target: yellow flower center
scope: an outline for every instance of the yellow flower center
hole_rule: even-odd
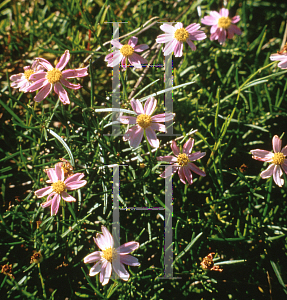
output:
[[[134,52],[134,48],[132,46],[128,45],[123,45],[123,46],[120,50],[121,54],[126,57],[127,57],[131,56]]]
[[[140,114],[137,118],[136,123],[137,121],[137,123],[141,128],[145,129],[151,125],[152,121],[150,116],[145,114]]]
[[[186,40],[189,36],[189,34],[186,29],[182,28],[178,29],[177,29],[174,34],[174,36],[177,40],[181,42],[185,42]]]
[[[58,82],[62,77],[62,73],[59,69],[55,68],[51,69],[53,70],[48,71],[46,77],[49,82],[49,83],[54,84]]]
[[[61,194],[64,190],[65,192],[66,187],[64,182],[60,180],[58,180],[58,181],[52,184],[52,187],[55,193],[56,192],[57,194]]]
[[[102,258],[103,258],[110,262],[110,263],[115,259],[118,257],[118,253],[115,248],[112,248],[110,247],[102,251]]]
[[[275,153],[272,159],[274,164],[276,165],[280,165],[283,164],[284,160],[285,162],[285,157],[283,153],[279,152],[277,153]]]
[[[177,158],[177,163],[181,166],[186,166],[189,162],[188,156],[184,153],[180,154],[179,154]]]
[[[219,28],[228,29],[230,27],[231,23],[231,19],[227,17],[223,17],[219,18],[218,22],[218,26]]]
[[[33,70],[29,69],[30,70],[25,70],[24,73],[25,78],[29,81],[30,76],[35,73]]]

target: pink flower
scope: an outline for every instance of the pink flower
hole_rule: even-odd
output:
[[[210,40],[218,40],[220,44],[224,43],[226,39],[226,30],[228,33],[227,39],[232,39],[234,35],[234,34],[241,35],[242,33],[240,29],[235,25],[232,25],[240,21],[240,16],[234,16],[233,18],[229,18],[229,10],[224,8],[222,8],[219,12],[219,13],[215,11],[210,11],[210,16],[205,16],[205,17],[201,19],[201,22],[206,25],[212,26],[210,30],[211,35]]]
[[[123,68],[127,68],[127,60],[128,60],[130,64],[137,68],[141,68],[143,63],[144,64],[148,64],[147,60],[143,58],[139,55],[134,52],[141,52],[149,48],[146,44],[143,44],[136,46],[138,39],[137,37],[131,37],[126,45],[122,45],[118,40],[113,40],[112,39],[111,44],[120,49],[114,51],[110,53],[105,57],[105,61],[107,61],[109,67],[113,67],[117,65],[121,62]]]
[[[102,285],[106,285],[109,281],[113,267],[114,272],[124,281],[128,281],[130,275],[125,268],[123,264],[131,266],[140,266],[138,259],[128,254],[133,251],[139,248],[139,243],[134,241],[126,243],[122,245],[116,249],[114,247],[114,240],[112,236],[106,227],[102,225],[101,229],[103,234],[103,235],[98,233],[94,241],[97,245],[102,251],[96,251],[88,255],[84,259],[84,263],[95,263],[93,267],[90,270],[89,275],[94,276],[100,272],[100,281]],[[113,261],[117,263],[112,264]]]
[[[19,88],[19,91],[27,92],[27,89],[33,82],[29,80],[30,76],[35,73],[40,72],[41,72],[45,69],[39,64],[38,60],[35,60],[32,64],[31,66],[25,66],[24,69],[24,73],[22,73],[16,74],[11,76],[10,79],[12,81],[11,86],[13,88]]]
[[[56,164],[55,169],[48,169],[47,174],[50,180],[46,182],[53,184],[51,186],[40,189],[34,192],[38,198],[41,198],[48,195],[47,201],[40,205],[44,208],[50,206],[51,206],[51,216],[57,214],[61,198],[65,201],[70,202],[76,201],[76,199],[67,193],[66,190],[74,190],[83,187],[88,182],[85,180],[80,180],[84,177],[84,173],[77,173],[71,176],[64,180],[64,171],[59,164]]]
[[[280,61],[280,63],[278,65],[279,68],[283,69],[287,69],[287,42],[282,51],[277,51],[279,52],[275,54],[271,54],[270,59],[272,61]]]
[[[193,183],[191,170],[192,171],[201,176],[206,176],[206,173],[200,169],[195,165],[191,162],[202,158],[207,154],[204,152],[197,152],[190,154],[192,150],[194,143],[194,139],[190,139],[183,145],[183,152],[181,153],[178,146],[174,140],[172,141],[171,148],[175,156],[163,156],[157,157],[157,160],[172,163],[172,165],[166,168],[166,170],[159,177],[166,178],[170,172],[171,169],[171,174],[175,174],[176,170],[182,183],[186,184],[185,178],[190,185]]]
[[[272,162],[272,164],[270,164],[268,168],[260,173],[261,178],[265,179],[271,177],[273,174],[273,179],[276,184],[281,187],[284,183],[284,180],[280,178],[283,175],[282,168],[287,175],[287,161],[285,157],[287,154],[287,146],[281,149],[282,144],[282,140],[276,135],[275,135],[272,140],[272,144],[274,153],[273,153],[269,151],[259,149],[251,150],[252,156],[253,159],[265,162]]]
[[[155,131],[156,130],[163,132],[167,131],[165,125],[159,123],[161,122],[170,121],[174,118],[174,113],[165,113],[156,115],[151,117],[156,107],[157,101],[153,96],[146,101],[144,108],[139,100],[132,99],[131,102],[132,109],[137,113],[138,117],[126,116],[120,116],[118,120],[124,124],[136,124],[136,125],[127,130],[123,138],[124,141],[130,141],[130,146],[134,148],[138,147],[143,137],[144,131],[146,134],[147,140],[152,147],[157,148],[159,147],[159,141],[156,136]]]
[[[67,79],[88,76],[87,67],[78,69],[69,69],[62,71],[67,64],[70,58],[69,50],[66,50],[64,54],[61,57],[58,63],[55,68],[45,59],[41,58],[36,58],[39,62],[48,72],[40,72],[30,75],[30,81],[36,81],[27,88],[27,92],[32,92],[41,89],[37,95],[33,98],[37,102],[39,102],[46,98],[51,91],[53,87],[55,92],[59,95],[60,100],[65,104],[69,104],[70,102],[68,95],[66,91],[63,87],[64,86],[68,88],[76,90],[81,88],[81,84],[73,84],[66,80]]]
[[[206,34],[202,31],[198,30],[200,28],[200,24],[193,23],[183,29],[183,23],[179,22],[174,26],[167,24],[160,25],[160,29],[167,33],[158,36],[156,40],[157,43],[167,43],[163,50],[165,57],[173,52],[174,52],[175,57],[181,57],[183,54],[183,42],[187,42],[191,49],[194,51],[196,50],[196,47],[192,41],[195,40],[202,40],[206,38]]]

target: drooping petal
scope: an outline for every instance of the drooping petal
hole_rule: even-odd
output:
[[[194,145],[194,139],[189,138],[187,142],[183,145],[183,153],[188,154],[191,152]]]
[[[67,64],[70,59],[70,55],[69,50],[66,50],[62,56],[61,57],[57,65],[56,66],[57,69],[62,70]]]
[[[128,280],[130,276],[130,275],[127,271],[122,263],[120,263],[118,267],[117,264],[113,264],[113,269],[115,272],[122,280],[127,281],[128,281]]]
[[[231,20],[232,23],[234,24],[240,21],[240,16],[234,16]]]
[[[157,160],[160,161],[164,161],[172,163],[176,163],[177,162],[177,158],[174,156],[161,156],[157,157]]]
[[[275,167],[275,164],[270,164],[267,169],[261,172],[260,174],[261,178],[265,179],[271,177],[273,175],[273,171]]]
[[[133,110],[138,114],[144,114],[144,110],[142,105],[140,101],[135,99],[132,99],[130,102]]]
[[[275,154],[269,151],[258,149],[257,149],[249,151],[253,154],[252,158],[259,161],[270,162],[271,162],[274,155]]]
[[[200,169],[194,164],[192,163],[188,163],[187,166],[190,170],[199,175],[204,177],[205,175],[206,177],[206,173]]]
[[[159,141],[156,136],[155,131],[151,128],[149,127],[145,129],[147,139],[149,143],[152,147],[157,148],[159,147]]]
[[[229,28],[228,29],[228,33],[230,33],[230,32],[234,34],[241,35],[242,33],[242,31],[235,25],[231,24]]]
[[[282,140],[276,135],[275,135],[272,140],[273,151],[276,153],[281,151],[282,144]]]
[[[70,89],[76,90],[81,88],[82,86],[79,84],[73,84],[62,78],[60,80],[61,84],[62,84],[66,87]]]
[[[162,124],[158,123],[151,123],[150,127],[152,130],[156,130],[162,132],[166,132],[166,126]]]
[[[61,198],[62,197],[64,201],[71,202],[76,202],[76,199],[72,196],[67,193],[68,192],[63,191],[61,194]]]
[[[130,255],[120,255],[120,261],[123,265],[124,264],[131,266],[140,266],[140,262],[139,264],[138,259]]]
[[[174,50],[174,56],[177,57],[181,57],[183,54],[183,43],[178,41],[177,42],[175,45]]]
[[[106,285],[109,281],[111,275],[112,267],[111,263],[107,261],[105,261],[102,266],[100,276],[100,283],[101,281],[102,285]]]
[[[175,47],[178,42],[175,38],[172,41],[168,42],[163,50],[165,56],[167,56],[173,52]]]
[[[181,182],[185,184],[186,184],[184,172],[182,167],[179,167],[178,172],[179,177]]]
[[[27,87],[27,91],[29,92],[33,92],[45,86],[50,85],[47,79],[45,78],[43,78],[39,80],[30,85],[28,89]]]
[[[85,257],[84,259],[84,263],[94,263],[100,260],[101,258],[101,253],[100,251],[97,251],[93,252]]]
[[[41,198],[53,192],[53,188],[50,186],[48,187],[46,187],[35,191],[35,195],[39,198]]]
[[[128,57],[128,59],[131,65],[132,65],[136,68],[140,68],[144,65],[147,65],[148,63],[148,61],[146,59],[135,53],[132,54],[132,55]]]
[[[193,183],[192,177],[192,173],[190,172],[189,168],[185,166],[186,167],[182,167],[184,175],[187,181],[190,185]]]
[[[41,207],[44,208],[45,208],[51,205],[52,201],[53,200],[48,200],[50,201],[47,201],[41,204]]]
[[[128,46],[129,45],[134,48],[136,45],[138,41],[138,38],[134,36],[130,38],[128,42]]]
[[[154,111],[156,107],[157,103],[157,100],[153,97],[149,97],[151,98],[148,98],[144,106],[144,114],[151,115]]]
[[[52,200],[51,207],[51,216],[54,215],[56,215],[58,211],[61,197],[59,194],[55,194]]]
[[[114,67],[118,65],[119,65],[123,57],[123,56],[119,50],[117,50],[112,53],[113,54],[111,58],[108,61],[108,65],[106,65],[110,67]]]
[[[52,89],[52,84],[48,83],[49,82],[45,80],[44,82],[47,82],[47,84],[43,86],[43,87],[34,98],[34,101],[39,102],[40,102],[46,98],[50,93]],[[28,87],[27,91],[29,89]]]
[[[37,81],[41,79],[44,79],[47,73],[48,72],[36,72],[38,73],[31,74],[29,78],[30,81]]]
[[[191,39],[188,38],[186,41],[193,52],[194,51],[196,50],[196,46],[194,44],[191,40]]]
[[[101,270],[103,262],[104,261],[100,260],[90,269],[89,276],[94,276],[98,274]]]
[[[113,249],[114,244],[114,240],[111,234],[106,227],[102,225],[101,228],[103,235],[106,241],[106,245],[108,245],[108,247],[112,247]]]
[[[124,135],[124,140],[129,140],[130,142],[130,146],[134,148],[137,148],[142,140],[144,131],[145,130],[136,125],[129,129]]]
[[[273,172],[273,179],[276,184],[280,187],[283,186],[284,182],[284,180],[279,177],[281,177],[283,173],[281,168],[280,165],[275,165]]]
[[[225,42],[226,38],[226,30],[224,29],[222,29],[219,34],[218,40],[220,44],[223,44]]]
[[[172,140],[171,147],[171,149],[176,157],[177,156],[181,153],[180,152],[179,147],[177,145],[175,141],[176,140]]]
[[[132,242],[128,242],[122,245],[117,248],[117,252],[123,255],[128,254],[135,250],[139,248],[139,243],[134,241],[130,241]]]
[[[165,171],[161,174],[160,173],[160,177],[165,178],[166,178],[171,175],[172,175],[177,172],[177,171],[179,168],[178,166],[172,165],[171,166],[165,167]]]
[[[287,69],[287,59],[284,61],[280,61],[282,62],[278,63],[278,67],[282,69]]]
[[[70,104],[70,102],[67,92],[58,81],[54,86],[54,91],[59,95],[59,99],[61,100],[64,105],[69,104]]]

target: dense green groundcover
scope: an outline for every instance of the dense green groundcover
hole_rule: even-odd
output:
[[[252,159],[250,150],[258,148],[272,151],[272,136],[277,135],[286,143],[287,114],[286,93],[287,86],[286,73],[268,58],[281,49],[286,25],[287,1],[237,1],[179,1],[159,0],[149,1],[55,0],[27,1],[5,0],[0,3],[0,79],[1,168],[0,261],[0,299],[226,299],[285,299],[287,292],[286,233],[287,229],[286,182],[280,189],[271,178],[263,180],[259,175],[268,165]],[[98,249],[93,240],[103,224],[111,231],[113,208],[113,169],[103,165],[127,164],[120,168],[120,206],[125,207],[164,207],[165,181],[159,176],[163,170],[155,157],[170,154],[170,137],[160,137],[160,149],[145,156],[149,149],[145,140],[136,151],[120,138],[104,135],[111,132],[111,112],[97,112],[98,108],[112,108],[112,68],[107,67],[104,57],[110,52],[113,27],[112,22],[127,22],[120,24],[120,36],[126,34],[125,42],[140,31],[138,44],[146,44],[151,48],[161,31],[160,22],[178,21],[186,25],[200,22],[197,7],[201,8],[201,18],[211,10],[219,11],[225,4],[230,10],[230,16],[239,15],[242,20],[237,24],[243,32],[221,45],[216,41],[210,41],[210,26],[201,25],[208,39],[196,42],[197,50],[193,52],[185,43],[182,58],[173,58],[173,86],[190,82],[198,74],[195,83],[173,90],[174,130],[181,138],[177,142],[182,145],[190,137],[195,139],[194,151],[206,152],[206,156],[195,163],[208,174],[204,178],[194,174],[194,184],[185,186],[179,179],[178,174],[173,174],[173,239],[174,258],[173,275],[182,279],[157,279],[164,276],[164,211],[120,211],[121,244],[131,241],[139,241],[140,247],[132,254],[142,264],[138,267],[126,267],[131,275],[128,282],[113,279],[105,286],[101,285],[99,275],[89,277],[90,265],[83,262],[85,256]],[[71,105],[63,105],[54,92],[39,104],[33,101],[34,93],[22,93],[10,87],[10,75],[19,73],[37,57],[44,57],[53,64],[68,49],[71,54],[68,68],[79,68],[89,65],[89,76],[69,81],[83,85],[78,91],[68,90]],[[66,142],[75,160],[74,171],[84,173],[87,185],[71,193],[78,201],[60,208],[56,216],[50,216],[50,209],[39,206],[46,200],[35,197],[34,191],[46,186],[47,175],[43,169],[54,167],[60,158],[71,159],[61,140]],[[165,89],[163,67],[148,69],[135,92],[141,98]],[[127,72],[120,72],[122,107],[131,110],[129,96],[145,69],[128,68]],[[211,252],[215,252],[214,260],[220,263],[223,272],[203,270],[199,262]],[[152,49],[147,57],[148,61],[156,54],[153,64],[162,64],[164,60],[162,49]],[[164,95],[155,96],[158,101],[157,115],[164,111]],[[41,251],[43,261],[38,263],[31,261],[32,252]],[[12,273],[5,275],[4,269],[11,265]],[[123,134],[126,129],[124,124],[121,128]],[[199,130],[190,136],[193,129]]]

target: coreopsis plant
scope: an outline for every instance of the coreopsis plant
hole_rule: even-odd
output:
[[[122,67],[125,68],[127,67],[127,60],[132,65],[137,68],[141,68],[142,66],[143,65],[148,64],[147,60],[142,57],[136,53],[134,52],[141,52],[148,49],[149,47],[145,44],[137,45],[138,39],[137,37],[131,37],[126,45],[122,45],[119,41],[115,40],[111,40],[111,44],[119,49],[114,51],[106,56],[104,60],[108,62],[107,66],[109,67],[113,67],[117,65],[121,62]]]
[[[271,177],[273,174],[273,179],[276,184],[280,187],[284,185],[284,179],[280,178],[283,174],[282,169],[287,175],[287,161],[285,157],[286,157],[287,153],[287,145],[283,148],[281,149],[282,144],[282,140],[276,135],[275,135],[272,140],[272,144],[274,153],[269,151],[259,149],[251,150],[252,156],[253,159],[265,162],[271,162],[271,163],[266,170],[262,171],[260,174],[261,178],[265,179]]]
[[[190,138],[183,146],[183,151],[181,152],[174,139],[171,144],[171,148],[173,152],[174,156],[161,156],[157,157],[157,161],[164,161],[172,164],[159,176],[163,178],[168,177],[168,174],[174,174],[177,170],[180,179],[182,183],[186,184],[186,179],[189,185],[193,184],[193,179],[191,171],[192,171],[201,176],[206,176],[206,173],[200,169],[192,162],[201,158],[207,154],[204,152],[200,152],[200,151],[190,154],[192,150],[194,143],[194,139]]]
[[[41,198],[48,195],[46,202],[45,202],[40,205],[44,208],[50,206],[51,206],[51,216],[57,214],[59,208],[61,197],[65,201],[70,202],[74,202],[77,200],[73,196],[69,195],[66,191],[75,190],[80,188],[87,184],[87,180],[80,180],[84,177],[84,173],[77,173],[65,179],[64,171],[59,164],[56,164],[55,169],[48,169],[47,174],[49,178],[48,183],[52,183],[52,185],[35,191],[35,195],[39,198]]]
[[[11,87],[14,88],[19,88],[19,91],[27,92],[27,88],[34,82],[29,80],[30,76],[35,73],[44,71],[44,69],[42,65],[40,65],[38,60],[34,60],[31,66],[25,66],[24,69],[24,73],[21,73],[13,75],[10,77],[11,83]]]
[[[156,109],[157,101],[154,97],[150,97],[146,102],[143,109],[142,103],[138,100],[132,99],[131,102],[132,109],[137,113],[137,117],[129,116],[121,116],[117,119],[124,124],[135,125],[127,130],[123,137],[124,141],[129,141],[131,147],[135,148],[139,146],[145,132],[148,141],[151,146],[155,148],[159,148],[159,141],[156,136],[155,130],[165,132],[167,128],[160,122],[171,121],[174,117],[174,113],[165,113],[151,116],[155,109]]]
[[[82,87],[80,84],[74,84],[70,83],[67,79],[83,77],[88,75],[87,71],[87,67],[76,69],[69,69],[62,71],[69,61],[70,59],[70,55],[69,50],[66,50],[64,54],[61,57],[58,63],[55,68],[50,64],[50,62],[43,58],[36,58],[41,66],[48,71],[46,72],[38,72],[30,76],[29,80],[35,82],[26,89],[27,92],[33,92],[37,90],[41,89],[38,93],[34,98],[35,102],[39,102],[45,99],[49,94],[54,87],[55,93],[59,95],[59,99],[61,100],[63,104],[71,104],[67,92],[63,86],[70,89],[76,90]]]
[[[96,251],[88,255],[84,259],[84,263],[95,263],[93,267],[90,269],[89,276],[96,276],[100,271],[100,281],[104,286],[108,283],[113,269],[116,274],[123,280],[126,281],[129,279],[130,275],[125,268],[123,264],[131,266],[140,266],[138,259],[128,254],[135,250],[139,248],[139,243],[134,241],[126,243],[115,249],[114,246],[114,241],[113,237],[105,226],[102,225],[101,229],[103,234],[98,233],[94,241],[97,245],[102,251]],[[118,259],[117,263],[112,263],[116,261]]]
[[[196,49],[196,47],[192,41],[202,40],[206,38],[206,34],[202,31],[198,30],[200,28],[200,24],[193,23],[184,28],[183,27],[183,23],[179,22],[174,26],[167,24],[160,25],[160,29],[164,31],[166,34],[159,35],[156,40],[157,43],[167,43],[163,50],[165,57],[173,52],[174,52],[175,57],[181,57],[183,54],[183,44],[185,41],[194,52]]]
[[[278,67],[282,69],[287,69],[287,43],[286,43],[282,50],[283,51],[279,51],[275,54],[271,54],[270,59],[272,61],[281,61],[278,63]]]
[[[210,11],[210,16],[205,16],[205,17],[201,19],[201,22],[206,25],[212,26],[210,30],[211,35],[210,40],[218,40],[219,43],[222,44],[226,41],[226,35],[228,39],[232,39],[234,35],[234,34],[241,35],[242,33],[240,29],[235,25],[234,24],[240,21],[240,16],[235,16],[232,18],[229,17],[229,10],[224,8],[222,8],[219,12],[219,13],[215,11]]]

